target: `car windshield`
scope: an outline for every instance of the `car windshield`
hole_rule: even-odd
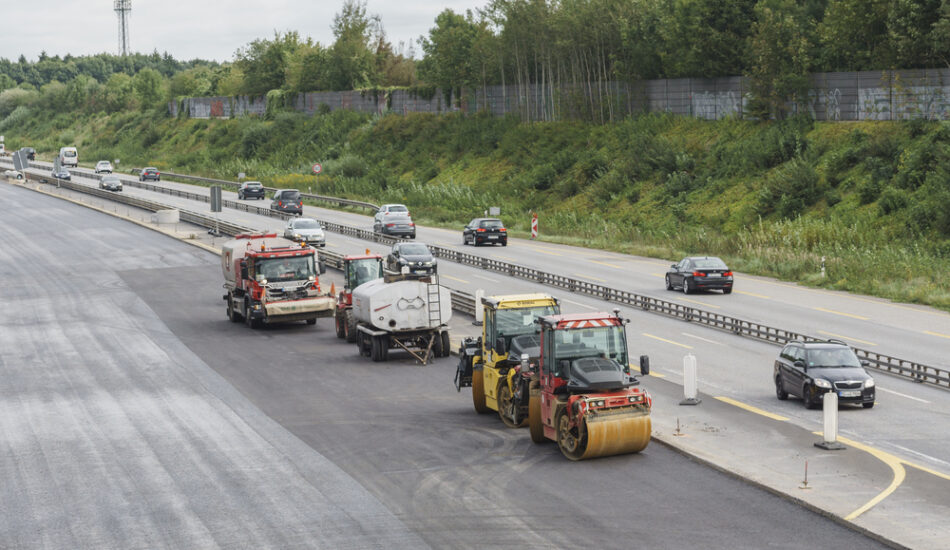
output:
[[[402,205],[392,205],[390,206],[389,206],[387,211],[391,213],[406,213],[408,212],[408,208],[406,206]]]
[[[808,367],[861,367],[860,363],[853,351],[847,348],[827,348],[825,349],[808,349],[806,355]]]
[[[311,219],[298,219],[294,224],[294,229],[319,229],[321,228],[320,224],[316,221]]]
[[[700,258],[692,260],[694,267],[698,268],[713,269],[727,269],[726,265],[721,259],[717,258]]]
[[[561,330],[553,331],[554,339],[554,360],[553,367],[555,376],[564,377],[565,373],[563,367],[574,360],[587,357],[602,357],[616,361],[620,368],[626,369],[628,363],[626,345],[623,328],[619,326]]]
[[[350,262],[349,275],[347,283],[349,288],[353,289],[369,281],[377,279],[383,276],[381,263],[375,257],[366,259],[354,260]]]
[[[107,177],[102,179],[103,183],[119,183],[120,180],[116,177]]]
[[[294,191],[290,192],[286,192],[281,195],[281,199],[284,200],[290,200],[295,201],[299,199],[300,195],[298,191]]]
[[[258,188],[262,187],[262,184],[258,182],[248,182],[250,183],[246,183],[245,187],[248,188]]]
[[[96,164],[99,166],[109,166],[110,163],[106,161],[101,161]]]
[[[515,309],[498,309],[495,314],[496,335],[509,337],[527,334],[534,334],[537,326],[535,323],[536,317],[550,315],[559,313],[554,305]]]
[[[145,171],[147,173],[156,173],[158,169],[154,168],[146,168]]]
[[[269,281],[285,281],[306,279],[315,275],[312,255],[261,259],[256,263],[256,272],[257,280],[267,279]]]
[[[429,250],[425,244],[419,243],[410,243],[401,245],[398,250],[403,255],[429,255],[431,254]]]
[[[71,158],[76,156],[78,154],[74,151],[66,150],[63,155],[65,157],[69,157]]]
[[[409,217],[403,214],[395,215],[384,220],[385,222],[390,224],[395,223],[408,223],[411,221]]]
[[[479,226],[483,228],[493,229],[500,228],[504,227],[500,220],[483,220]]]

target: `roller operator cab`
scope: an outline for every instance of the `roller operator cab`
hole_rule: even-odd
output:
[[[367,249],[365,255],[350,255],[343,258],[344,287],[337,296],[337,303],[335,314],[336,333],[339,338],[343,338],[348,342],[352,343],[356,342],[357,322],[352,310],[352,294],[353,290],[363,284],[383,277],[382,255],[373,254]]]
[[[563,455],[571,460],[638,452],[645,449],[650,440],[652,399],[648,392],[639,386],[639,379],[631,371],[628,357],[624,320],[616,309],[612,315],[605,312],[590,314],[554,315],[540,318],[541,353],[529,397],[529,425],[532,440],[537,444],[547,440],[556,441]],[[649,360],[647,356],[640,356],[640,375],[649,374]],[[522,370],[532,370],[528,359],[524,358]]]
[[[560,314],[558,299],[545,294],[537,293],[486,297],[482,299],[484,318],[482,334],[479,338],[467,338],[462,342],[455,382],[457,390],[471,385],[474,408],[479,414],[496,410],[504,425],[511,427],[519,427],[526,424],[528,412],[529,387],[532,376],[531,370],[522,370],[521,357],[527,354],[530,364],[536,365],[540,355],[540,336],[537,332],[537,318]]]

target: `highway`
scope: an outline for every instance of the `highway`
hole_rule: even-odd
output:
[[[534,446],[524,430],[508,430],[492,415],[475,415],[469,396],[451,387],[455,359],[447,358],[422,369],[403,357],[385,364],[371,363],[335,337],[329,323],[286,325],[258,331],[225,320],[217,256],[106,215],[24,189],[0,184],[0,202],[23,207],[5,209],[0,225],[7,242],[0,250],[0,304],[5,312],[0,333],[0,432],[3,487],[0,491],[0,537],[4,547],[29,548],[316,548],[631,547],[683,548],[687,546],[749,548],[853,547],[880,548],[885,546],[824,517],[655,443],[642,454],[570,463],[551,445]],[[681,352],[665,353],[640,327],[664,336],[684,324],[641,313],[632,325],[634,350],[647,348],[670,377]],[[772,347],[758,343],[731,360],[741,363]],[[446,264],[446,272],[459,280],[474,274]],[[355,245],[330,235],[339,247]],[[513,279],[502,291],[521,289]]]
[[[579,277],[585,266],[591,280],[609,278],[621,288],[669,299],[676,299],[721,313],[737,315],[753,313],[733,304],[759,300],[756,318],[777,327],[796,328],[817,336],[837,337],[866,348],[872,343],[884,353],[946,366],[945,339],[925,333],[950,334],[950,315],[928,308],[898,304],[867,297],[810,289],[762,278],[738,275],[737,291],[728,296],[716,293],[688,295],[663,290],[661,277],[650,277],[651,286],[638,287],[638,275],[667,265],[656,260],[514,239],[508,247],[457,247],[472,252]],[[650,355],[655,373],[681,383],[683,355],[690,353],[698,358],[700,391],[731,399],[785,417],[805,429],[821,429],[821,412],[804,410],[799,400],[778,401],[775,396],[771,368],[778,351],[777,346],[629,308],[621,308],[633,321],[630,328],[632,350]],[[950,424],[950,394],[945,390],[879,374],[877,404],[872,410],[843,407],[840,432],[848,437],[880,446],[889,452],[950,476],[950,432],[933,428]],[[471,292],[479,287],[493,293],[536,291],[553,293],[561,298],[566,312],[611,309],[615,305],[471,267],[441,261],[442,284]],[[226,208],[222,217],[238,224],[280,232],[284,224],[281,220]],[[369,250],[385,254],[385,246],[329,232],[328,248],[342,253]],[[124,193],[195,211],[207,211],[207,204],[126,186]],[[370,227],[370,217],[306,206],[306,213],[321,219]],[[419,227],[419,239],[441,245],[451,232]],[[205,188],[161,181],[162,186],[207,193]],[[830,317],[820,324],[803,323],[796,315],[808,318],[818,314]],[[768,293],[769,300],[739,293],[745,287]],[[629,275],[614,275],[615,269],[602,264],[627,266]],[[266,205],[268,201],[245,201],[255,205]],[[904,318],[907,326],[918,327],[913,331],[902,328]],[[773,305],[773,297],[789,306]],[[838,313],[816,312],[815,307]]]

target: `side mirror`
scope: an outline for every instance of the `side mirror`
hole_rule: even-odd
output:
[[[248,270],[246,265],[242,264],[240,269],[241,273],[241,278],[243,279],[247,279],[248,277]]]
[[[871,365],[870,361],[866,360],[861,360],[860,362],[861,366],[865,368],[869,368]]]
[[[498,354],[503,355],[507,353],[507,348],[505,340],[503,337],[500,337],[495,340],[494,351]]]
[[[640,355],[640,369],[641,375],[645,376],[650,374],[650,363],[648,355]]]
[[[671,269],[675,269],[674,270],[678,269],[678,264],[671,264]]]
[[[803,369],[803,370],[807,371],[807,366],[805,362],[801,360],[795,360],[793,364],[794,367]]]

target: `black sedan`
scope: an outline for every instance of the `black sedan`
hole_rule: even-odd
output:
[[[99,186],[100,189],[108,190],[117,192],[122,191],[123,186],[121,180],[116,176],[108,175],[110,176],[105,176],[100,179]]]
[[[265,197],[265,189],[260,181],[248,181],[241,184],[238,190],[238,200],[244,200],[252,198],[263,200]]]
[[[868,363],[859,361],[853,350],[843,342],[836,340],[827,341],[794,341],[787,344],[780,353],[774,364],[773,377],[776,390],[776,395],[779,400],[786,400],[790,394],[801,398],[806,408],[814,408],[820,405],[825,394],[829,392],[836,392],[840,403],[860,404],[865,408],[873,408],[875,400],[875,380],[864,370]]]
[[[500,219],[493,218],[477,218],[472,220],[463,230],[463,244],[471,244],[476,246],[482,244],[500,244],[503,246],[507,246],[507,231]]]
[[[71,180],[71,175],[69,171],[65,168],[61,167],[58,171],[54,170],[51,173],[51,177],[55,179],[68,181]]]
[[[408,274],[415,275],[427,275],[437,273],[437,262],[426,245],[419,242],[400,242],[395,244],[386,259],[386,268],[391,271],[396,272],[401,272],[403,267],[408,268]]]
[[[680,289],[687,295],[696,290],[707,290],[716,289],[721,290],[725,294],[730,294],[733,289],[733,273],[719,257],[688,257],[676,264],[672,264],[665,277],[666,290]]]
[[[139,179],[141,181],[153,180],[154,181],[160,181],[160,173],[158,169],[154,167],[146,167],[140,172]]]

